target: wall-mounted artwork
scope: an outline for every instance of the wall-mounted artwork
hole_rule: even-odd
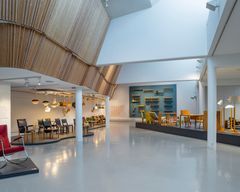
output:
[[[159,112],[166,113],[172,113],[176,112],[176,86],[175,84],[173,85],[161,85],[139,86],[131,86],[129,91],[130,107],[129,106],[130,112],[130,117],[141,117],[141,111],[151,111],[156,112],[157,115]]]

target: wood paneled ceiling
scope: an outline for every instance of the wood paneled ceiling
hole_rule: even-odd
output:
[[[111,96],[116,86],[115,84],[120,68],[119,66],[113,66],[97,67],[95,64],[110,20],[100,0],[8,0],[0,0],[0,18],[2,22],[0,22],[0,67],[6,67],[21,68],[30,70],[54,77],[72,83],[88,87],[102,94]]]

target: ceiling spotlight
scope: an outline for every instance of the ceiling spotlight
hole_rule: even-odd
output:
[[[105,0],[105,6],[106,8],[109,7],[109,0]]]
[[[215,9],[219,7],[217,0],[213,0],[208,2],[207,1],[206,8],[212,11],[213,11],[217,10]]]
[[[222,99],[217,102],[218,105],[222,105],[223,104],[223,100]]]

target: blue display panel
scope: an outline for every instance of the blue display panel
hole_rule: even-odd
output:
[[[176,112],[176,86],[175,84],[173,85],[161,85],[139,86],[131,86],[129,91],[130,117],[141,117],[141,115],[140,111],[144,110],[145,111],[151,111],[156,112],[157,115],[159,112],[166,113],[172,113]]]

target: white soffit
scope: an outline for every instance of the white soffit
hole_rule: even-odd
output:
[[[129,14],[135,12],[145,9],[149,8],[152,6],[151,1],[153,0],[107,0],[108,2],[108,7],[106,7],[106,0],[102,0],[104,6],[108,14],[112,19],[115,18]]]
[[[54,89],[69,90],[73,90],[77,87],[80,87],[80,86],[63,81],[56,78],[55,78],[38,73],[27,70],[14,68],[0,68],[0,84],[11,84],[11,88],[19,90],[33,89],[37,88],[40,89],[44,88],[45,89]],[[25,79],[28,79],[29,83],[30,84],[26,87],[25,83]],[[82,87],[85,91],[89,90],[88,88],[84,87]],[[40,86],[38,85],[39,81],[40,78]]]

